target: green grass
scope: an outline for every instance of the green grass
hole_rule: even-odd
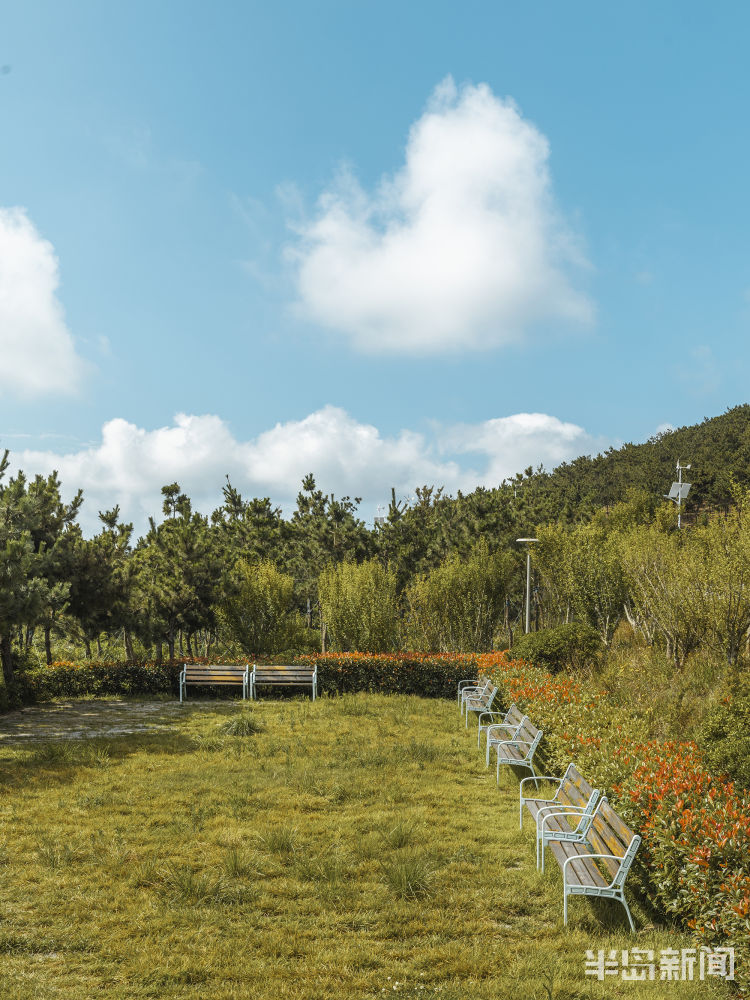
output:
[[[0,994],[4,1000],[85,1000],[98,994],[112,1000],[147,998],[287,998],[316,1000],[397,996],[566,1000],[594,997],[659,998],[730,996],[724,983],[599,982],[584,975],[585,951],[636,948],[690,948],[691,941],[635,902],[638,933],[631,938],[620,906],[572,900],[570,928],[562,926],[561,878],[553,862],[543,877],[535,871],[532,828],[517,829],[517,779],[508,772],[498,788],[476,749],[475,734],[460,727],[455,704],[410,698],[350,695],[346,698],[264,702],[249,712],[231,703],[191,703],[165,730],[103,740],[94,720],[95,741],[0,747]]]

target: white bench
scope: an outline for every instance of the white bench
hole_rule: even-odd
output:
[[[563,872],[564,914],[564,924],[567,925],[568,896],[579,895],[613,899],[622,903],[627,915],[631,930],[635,932],[635,925],[624,895],[624,883],[641,842],[641,837],[633,832],[609,805],[606,797],[601,797],[588,828],[576,839],[569,837],[565,839],[550,837],[547,843]]]
[[[544,849],[551,839],[579,841],[588,830],[601,794],[599,790],[592,787],[571,762],[562,778],[554,778],[550,776],[539,776],[537,780],[544,780],[557,784],[557,789],[552,799],[530,798],[524,796],[524,785],[535,778],[522,778],[519,793],[520,798],[519,817],[521,825],[524,804],[535,820],[537,867],[544,871]]]
[[[468,728],[469,716],[470,711],[476,712],[479,715],[490,710],[498,689],[488,681],[480,693],[471,695],[466,698],[464,702],[464,710],[466,718],[466,728]]]
[[[496,780],[499,784],[500,765],[518,766],[530,770],[534,780],[539,781],[533,766],[533,759],[544,732],[538,729],[525,715],[521,724],[511,738],[493,742],[497,755],[497,765]]]
[[[191,664],[185,663],[179,677],[179,701],[183,702],[186,691],[188,685],[227,685],[242,686],[242,699],[247,699],[252,693],[251,671],[249,664],[241,665],[213,665]]]
[[[256,664],[253,668],[251,679],[251,697],[257,699],[257,686],[287,687],[298,686],[310,688],[313,701],[317,696],[317,666],[299,665],[266,665],[260,666]]]
[[[475,679],[463,679],[458,682],[458,689],[457,698],[459,705],[461,714],[463,715],[466,700],[470,697],[477,697],[484,693],[487,689],[491,682],[489,678],[481,676]]]
[[[513,703],[506,713],[498,712],[485,712],[480,714],[479,719],[478,746],[482,747],[480,741],[483,730],[487,734],[486,745],[486,766],[489,768],[491,748],[499,743],[510,740],[517,732],[523,722],[525,717],[519,708]]]

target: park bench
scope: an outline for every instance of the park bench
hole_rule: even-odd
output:
[[[631,930],[635,932],[635,926],[624,895],[624,883],[642,839],[633,832],[609,804],[606,797],[601,797],[587,830],[580,835],[580,839],[555,839],[551,837],[547,842],[563,872],[564,912],[564,924],[567,925],[567,904],[569,895],[581,895],[619,900],[625,908]]]
[[[497,768],[496,779],[499,784],[500,764],[526,768],[531,771],[534,780],[539,781],[533,766],[533,758],[543,735],[543,731],[538,729],[525,715],[521,723],[511,738],[493,742],[497,755]]]
[[[587,832],[601,794],[598,789],[594,789],[571,762],[562,778],[555,778],[551,776],[539,776],[538,780],[543,780],[557,784],[557,789],[552,799],[529,798],[524,795],[525,784],[534,778],[523,778],[520,787],[519,822],[522,826],[524,804],[536,822],[536,844],[537,866],[544,870],[544,850],[550,839],[577,840]]]
[[[524,715],[516,705],[512,704],[506,712],[484,712],[479,715],[478,747],[481,747],[481,733],[485,731],[487,735],[486,756],[486,766],[489,768],[491,747],[497,743],[509,740],[514,736],[524,719]]]
[[[257,690],[258,686],[290,687],[295,686],[311,688],[312,700],[317,698],[317,666],[301,665],[255,665],[251,677],[251,697],[257,698]]]
[[[464,709],[466,717],[466,728],[468,728],[469,715],[469,711],[474,711],[479,715],[490,710],[493,702],[498,690],[496,686],[488,682],[480,693],[467,697],[464,704]]]
[[[183,702],[186,691],[188,685],[229,685],[242,686],[242,696],[244,700],[252,695],[252,675],[249,664],[241,665],[210,665],[185,663],[179,677],[179,701]]]
[[[485,692],[487,688],[491,683],[490,678],[483,676],[473,679],[463,679],[458,682],[458,691],[457,698],[461,713],[463,714],[466,700],[470,697],[478,696]]]

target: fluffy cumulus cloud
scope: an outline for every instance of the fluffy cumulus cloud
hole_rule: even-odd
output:
[[[238,441],[222,418],[212,415],[177,415],[172,426],[147,430],[119,418],[104,424],[100,443],[68,454],[28,450],[14,454],[14,464],[30,474],[58,469],[67,494],[82,486],[86,495],[82,524],[89,533],[97,529],[97,512],[119,503],[125,517],[134,521],[137,532],[144,532],[149,514],[160,518],[162,485],[176,480],[198,508],[207,513],[220,504],[225,474],[247,496],[268,496],[288,511],[292,507],[303,476],[312,471],[324,491],[363,497],[362,516],[370,520],[378,504],[388,502],[392,485],[400,495],[410,495],[419,484],[442,485],[450,492],[471,490],[479,485],[494,486],[530,464],[549,467],[598,447],[582,428],[543,414],[518,414],[473,425],[435,426],[428,434],[405,429],[392,436],[383,435],[375,426],[358,422],[341,408],[328,406],[302,419],[279,424],[248,441]]]
[[[0,208],[0,356],[0,391],[27,397],[53,392],[69,393],[77,389],[85,366],[78,356],[56,293],[59,285],[58,262],[52,244],[41,236],[22,208]]]
[[[349,172],[343,172],[337,184],[321,196],[314,218],[298,226],[298,242],[289,250],[296,267],[301,313],[319,325],[344,333],[358,350],[419,355],[495,347],[520,340],[540,321],[589,322],[594,311],[588,297],[574,287],[573,276],[587,264],[570,229],[566,226],[553,202],[548,165],[548,141],[511,101],[497,98],[486,85],[459,88],[449,78],[436,89],[426,110],[409,132],[403,168],[368,195]]]

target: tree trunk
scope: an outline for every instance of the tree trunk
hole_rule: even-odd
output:
[[[46,624],[44,628],[44,639],[46,662],[48,666],[52,663],[51,642],[51,624]]]
[[[175,656],[175,635],[174,630],[170,630],[168,634],[167,643],[168,649],[168,653],[170,661],[174,660]]]
[[[135,659],[130,630],[128,628],[124,628],[124,642],[126,655],[126,659],[131,662]]]
[[[163,659],[163,643],[159,640],[156,645],[156,662],[161,664]]]
[[[186,635],[187,651],[188,657],[192,659],[193,657],[193,653],[191,643],[191,636],[189,632]]]
[[[0,657],[2,664],[3,675],[6,687],[10,687],[14,679],[14,670],[12,650],[10,635],[4,632],[0,637]]]
[[[88,636],[84,637],[85,653],[87,659],[90,660],[92,659],[91,647],[90,642]]]
[[[32,626],[28,626],[26,630],[25,644],[25,648],[27,651],[31,649],[33,642],[35,632],[35,628]]]
[[[97,634],[96,641],[97,649],[99,658],[101,658],[102,654],[102,650],[100,638],[99,634]]]
[[[181,658],[184,654],[183,643],[183,632],[181,628],[178,633],[179,641],[179,651]],[[188,641],[188,652],[190,647],[189,644],[189,638]]]

